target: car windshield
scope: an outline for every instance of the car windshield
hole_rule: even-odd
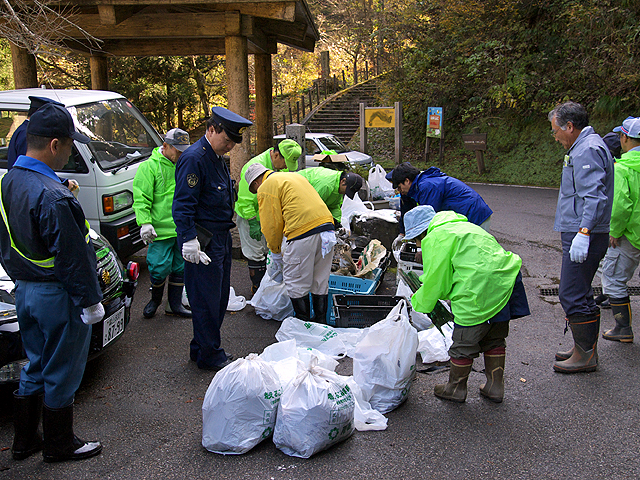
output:
[[[347,147],[335,136],[327,136],[325,137],[320,137],[318,140],[326,147],[325,150],[333,150],[337,153],[343,153],[347,151]]]
[[[102,170],[112,170],[122,166],[137,163],[146,159],[151,155],[153,149],[161,145],[161,140],[155,130],[138,110],[126,99],[117,99],[92,103],[76,107],[69,107],[70,114],[76,119],[77,130],[92,139],[88,146]]]

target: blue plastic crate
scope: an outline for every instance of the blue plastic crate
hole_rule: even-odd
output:
[[[332,289],[343,290],[347,293],[371,294],[380,281],[383,273],[383,269],[377,268],[373,270],[373,279],[366,279],[354,277],[331,274],[329,278],[329,288]]]

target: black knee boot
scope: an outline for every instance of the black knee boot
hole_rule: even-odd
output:
[[[43,414],[44,447],[43,452],[43,460],[46,462],[56,462],[70,460],[78,460],[88,458],[99,454],[102,450],[102,445],[98,442],[87,442],[79,439],[73,432],[73,403],[67,407],[54,409],[44,405]]]
[[[616,324],[614,328],[609,330],[602,334],[603,338],[608,340],[617,341],[624,343],[629,343],[633,342],[633,332],[631,326],[631,319],[630,298],[629,296],[622,298],[610,298],[611,307],[614,318]]]
[[[327,324],[328,295],[320,295],[312,294],[313,307],[315,318],[315,322],[323,324]]]
[[[169,276],[168,289],[168,300],[167,305],[165,308],[165,313],[172,315],[176,315],[181,317],[188,318],[192,317],[191,311],[187,310],[182,304],[182,294],[184,286],[184,278],[182,275],[172,274]]]
[[[295,317],[303,321],[312,321],[310,316],[311,312],[311,304],[310,299],[308,293],[302,297],[298,298],[290,298],[295,312]]]
[[[252,296],[256,292],[259,287],[262,280],[266,272],[266,260],[259,262],[248,260],[248,265],[250,278],[252,283],[251,291]]]
[[[151,299],[143,309],[143,314],[144,318],[152,318],[155,314],[157,309],[162,302],[164,290],[165,282],[166,279],[161,279],[161,280],[150,277],[151,285]]]
[[[43,394],[19,396],[17,389],[13,394],[14,400],[13,404],[14,422],[14,440],[12,448],[13,460],[22,460],[43,449],[43,442],[42,435],[39,428],[43,405]]]

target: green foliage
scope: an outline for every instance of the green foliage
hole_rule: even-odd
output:
[[[12,89],[14,84],[13,81],[13,76],[11,58],[11,53],[9,43],[4,39],[0,38],[0,90],[5,90]]]

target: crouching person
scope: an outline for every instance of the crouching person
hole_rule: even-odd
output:
[[[325,324],[328,305],[328,285],[333,255],[333,250],[336,240],[332,215],[319,195],[305,178],[296,173],[274,172],[257,163],[247,169],[245,176],[251,192],[257,194],[262,232],[272,253],[272,262],[282,265],[283,278],[297,318],[306,321],[311,320],[311,303],[309,297],[310,292],[313,300],[313,308],[316,322]]]
[[[450,299],[454,319],[453,343],[449,350],[451,369],[448,383],[435,386],[434,393],[437,397],[458,402],[465,402],[467,393],[467,380],[471,370],[473,361],[480,353],[484,354],[486,382],[480,388],[480,394],[494,402],[502,402],[504,393],[504,378],[506,338],[509,332],[509,320],[529,315],[529,308],[520,271],[522,261],[518,255],[504,250],[492,236],[480,227],[469,222],[465,216],[451,211],[443,211],[436,214],[432,206],[418,206],[405,214],[405,239],[421,239],[424,273],[420,278],[422,285],[412,297],[412,305],[418,312],[431,313],[439,299]]]

